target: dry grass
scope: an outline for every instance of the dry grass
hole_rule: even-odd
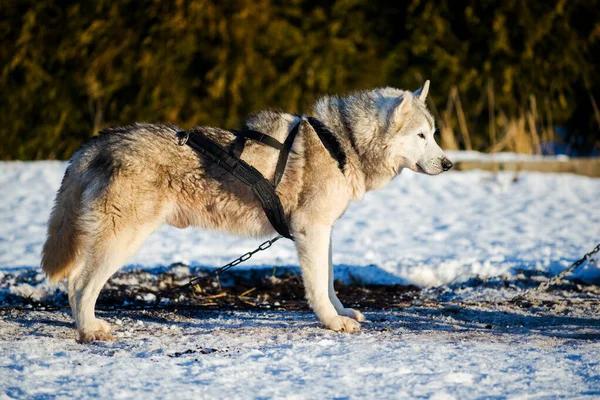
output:
[[[487,103],[489,126],[488,124],[489,144],[488,151],[492,153],[504,151],[526,154],[542,154],[542,143],[552,142],[555,138],[553,127],[553,120],[549,102],[545,98],[543,110],[539,108],[537,98],[531,95],[526,106],[522,107],[517,116],[507,116],[505,112],[496,106],[493,81],[489,80],[485,92],[482,96],[481,112]],[[438,118],[440,128],[441,144],[444,149],[451,150],[465,149],[472,150],[473,146],[468,124],[457,87],[453,86],[450,91],[446,107],[440,114],[434,105],[432,109]]]

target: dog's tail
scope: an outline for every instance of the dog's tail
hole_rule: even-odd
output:
[[[81,210],[82,187],[79,181],[73,177],[69,167],[66,172],[56,197],[55,204],[49,219],[48,225],[47,238],[42,251],[41,267],[51,281],[56,282],[68,276],[70,272],[74,267],[82,246],[82,239],[77,220]]]

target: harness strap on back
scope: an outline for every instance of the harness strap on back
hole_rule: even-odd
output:
[[[277,150],[282,150],[283,144],[276,139],[270,136],[258,131],[250,130],[229,130],[232,134],[239,138],[250,139],[262,143],[271,147]]]
[[[180,145],[187,144],[194,150],[207,158],[238,179],[243,183],[250,186],[262,205],[268,220],[277,232],[284,237],[293,240],[292,236],[289,230],[283,208],[279,199],[275,192],[275,187],[268,181],[264,177],[259,171],[244,161],[232,155],[220,145],[207,137],[199,131],[194,131],[188,132],[184,131],[177,133]]]
[[[274,178],[274,186],[277,187],[281,180],[287,164],[288,156],[296,136],[297,136],[302,119],[294,126],[294,127],[285,140],[281,149],[275,171]]]
[[[178,144],[183,145],[187,143],[191,148],[222,168],[245,184],[251,187],[255,195],[259,200],[268,219],[275,230],[283,237],[293,240],[287,222],[281,202],[275,190],[282,179],[290,152],[302,122],[302,116],[288,135],[283,144],[274,138],[261,132],[250,130],[239,131],[235,130],[229,131],[236,136],[231,153],[198,130],[177,132]],[[247,139],[257,141],[280,151],[274,175],[274,183],[269,182],[260,172],[240,158]],[[313,128],[323,144],[330,154],[338,163],[339,170],[343,173],[346,162],[346,155],[339,141],[329,129],[316,118],[309,117],[305,119]]]
[[[236,136],[233,147],[232,152],[234,156],[240,158],[243,151],[245,147],[246,140],[249,139],[256,141],[271,147],[277,150],[282,150],[283,144],[274,138],[261,132],[252,130],[230,130],[231,133]]]

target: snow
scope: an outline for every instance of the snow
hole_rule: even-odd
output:
[[[369,193],[362,202],[352,204],[334,231],[334,260],[337,276],[348,282],[392,284],[413,283],[424,286],[448,285],[426,290],[422,299],[404,308],[365,312],[367,319],[358,335],[337,334],[322,329],[312,313],[297,312],[195,311],[102,311],[97,314],[113,325],[118,342],[77,344],[69,310],[36,311],[0,306],[0,399],[9,398],[246,398],[515,398],[600,397],[600,305],[583,290],[560,302],[562,294],[550,296],[556,306],[521,309],[501,303],[515,293],[505,290],[501,276],[519,280],[527,272],[558,273],[600,242],[600,180],[567,174],[520,173],[514,183],[514,173],[467,171],[431,177],[405,172],[382,191]],[[45,224],[66,166],[65,162],[0,162],[0,279],[12,275],[11,292],[37,299],[56,289],[41,279],[39,271],[40,252],[45,238]],[[238,238],[192,229],[161,227],[126,266],[150,271],[176,262],[214,268],[255,247],[261,240]],[[268,251],[257,254],[245,268],[298,267],[292,243],[281,240]],[[600,280],[598,261],[587,263],[578,276],[591,282]],[[172,268],[185,278],[191,270],[183,266]],[[25,274],[36,276],[25,283],[18,282]],[[491,277],[478,287],[477,279]],[[121,283],[135,285],[134,279]]]
[[[600,241],[600,180],[568,174],[520,173],[516,182],[514,173],[507,172],[496,174],[481,171],[451,172],[433,177],[405,171],[383,190],[368,193],[363,201],[352,204],[334,228],[333,245],[336,276],[344,280],[378,284],[411,283],[423,286],[438,285],[475,276],[513,275],[520,270],[540,270],[557,273],[590,250]],[[67,163],[45,161],[41,162],[0,162],[0,270],[10,271],[38,268],[41,250],[45,237],[45,225]],[[179,262],[195,266],[217,267],[256,247],[262,240],[234,237],[196,229],[179,229],[163,226],[147,240],[142,248],[128,263],[129,267],[152,268]],[[249,263],[236,268],[299,266],[291,241],[281,240],[268,251],[256,254]],[[597,265],[589,265],[580,271],[578,277],[590,281],[600,280],[600,270]]]
[[[571,158],[563,154],[553,155],[537,155],[523,154],[508,152],[487,153],[483,153],[475,151],[446,151],[447,156],[454,162],[469,161],[496,162],[528,162],[533,161],[537,162],[542,161],[554,162],[559,161],[567,161]]]
[[[363,332],[355,335],[337,334],[320,329],[311,314],[292,312],[231,313],[201,312],[191,316],[161,315],[136,316],[127,312],[101,314],[120,329],[118,342],[81,345],[71,339],[70,317],[63,313],[32,312],[15,316],[0,328],[0,395],[23,398],[45,397],[160,398],[176,396],[180,398],[438,398],[571,397],[600,395],[600,321],[591,317],[520,315],[506,315],[500,310],[466,310],[458,313],[422,308],[411,308],[389,313],[365,313],[372,322],[364,324]],[[8,331],[16,340],[7,340]]]

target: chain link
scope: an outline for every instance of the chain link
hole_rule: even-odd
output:
[[[512,303],[516,303],[521,302],[525,300],[532,295],[546,290],[550,287],[560,283],[564,277],[572,272],[589,259],[595,254],[600,251],[600,244],[598,244],[592,251],[586,254],[580,259],[575,262],[568,268],[563,271],[559,274],[544,282],[537,287],[529,290],[522,294],[516,296],[509,301]]]
[[[207,275],[191,279],[187,284],[158,292],[156,295],[156,304],[158,304],[165,295],[175,292],[182,291],[190,287],[192,287],[204,280],[217,276],[233,267],[238,265],[250,259],[254,254],[268,249],[277,241],[284,237],[279,235],[262,243],[255,249],[244,254],[230,262],[217,269],[212,271]]]

